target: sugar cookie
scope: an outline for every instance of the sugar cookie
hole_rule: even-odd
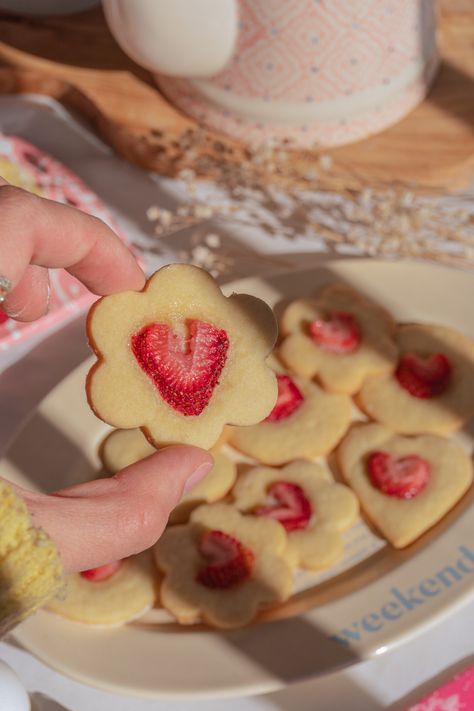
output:
[[[213,451],[214,465],[212,469],[206,477],[187,493],[183,497],[180,502],[170,515],[169,524],[176,524],[183,523],[188,520],[191,513],[196,507],[206,503],[211,503],[216,502],[222,499],[229,493],[237,478],[237,464],[222,453]]]
[[[290,557],[295,566],[315,570],[329,567],[343,556],[343,542],[341,533],[356,520],[358,512],[358,504],[356,496],[348,487],[334,482],[326,471],[318,464],[301,460],[295,461],[281,469],[262,467],[250,469],[238,479],[233,491],[235,506],[244,512],[276,519],[287,531]]]
[[[191,515],[190,524],[168,528],[155,546],[156,562],[165,574],[161,588],[161,603],[183,624],[191,624],[201,620],[219,628],[235,628],[249,623],[261,608],[285,601],[291,593],[293,582],[292,568],[286,558],[287,542],[284,530],[277,522],[268,519],[242,516],[234,507],[221,503],[198,507]]]
[[[300,457],[309,458],[325,454],[334,448],[348,428],[352,415],[352,403],[349,397],[343,394],[330,394],[311,381],[278,372],[278,400],[270,415],[262,422],[254,426],[232,428],[230,439],[232,446],[249,456],[264,464],[279,465]]]
[[[338,458],[344,478],[356,493],[365,512],[382,534],[397,548],[403,548],[412,542],[442,518],[456,504],[472,483],[472,463],[470,458],[459,444],[441,437],[430,435],[423,435],[408,438],[394,434],[380,424],[365,424],[354,427],[339,447]]]
[[[264,362],[275,342],[277,330],[272,310],[262,301],[248,295],[234,294],[226,299],[209,273],[194,266],[179,264],[162,268],[150,278],[143,292],[126,292],[103,297],[91,309],[88,320],[88,337],[98,359],[88,376],[87,389],[89,404],[98,416],[113,426],[128,429],[140,427],[154,446],[173,443],[186,443],[208,448],[215,444],[226,424],[250,425],[258,422],[268,415],[276,401],[277,387],[275,376]]]
[[[157,575],[150,552],[145,553],[80,573],[68,576],[66,580],[66,592],[63,598],[57,598],[47,605],[50,611],[74,621],[97,626],[118,626],[138,618],[153,606],[156,596],[156,581]]]
[[[286,365],[298,375],[310,378],[317,376],[325,388],[334,392],[353,394],[358,391],[367,377],[391,372],[395,364],[397,350],[392,338],[394,324],[390,316],[385,310],[369,301],[353,289],[340,284],[325,287],[316,298],[301,299],[293,302],[286,308],[281,321],[281,331],[284,338],[278,353]]]
[[[155,453],[158,450],[148,441],[143,433],[139,428],[129,430],[117,429],[109,433],[102,441],[99,447],[99,455],[104,467],[109,473],[113,474]]]
[[[358,396],[358,403],[369,416],[395,431],[402,434],[432,433],[437,434],[447,434],[461,427],[474,413],[474,343],[464,335],[446,326],[414,324],[399,326],[396,337],[401,353],[397,368],[393,374],[367,381]]]
[[[140,429],[136,428],[129,430],[113,430],[103,439],[99,447],[99,455],[103,465],[106,470],[113,474],[130,465],[158,451],[146,438]],[[231,427],[225,427],[218,440],[212,450],[213,453],[218,451],[229,439],[231,432]]]
[[[192,510],[201,504],[214,502],[223,498],[231,489],[236,480],[237,468],[235,463],[218,450],[217,446],[212,451],[215,465],[206,477],[181,498],[180,502],[171,513],[169,520],[169,524],[183,523],[187,521]],[[132,430],[115,430],[106,437],[100,448],[100,455],[105,468],[112,474],[156,452],[156,450],[147,440],[139,428]]]

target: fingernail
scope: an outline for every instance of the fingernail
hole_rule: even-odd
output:
[[[213,462],[207,461],[200,465],[189,477],[184,485],[183,494],[187,493],[199,483],[210,471],[213,467]]]

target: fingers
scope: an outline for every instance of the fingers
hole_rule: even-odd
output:
[[[42,316],[47,312],[49,305],[50,289],[48,273],[48,269],[34,265],[29,265],[26,270],[18,285],[9,293],[3,304],[3,308],[7,315],[20,321],[32,321]]]
[[[64,268],[79,279],[94,293],[103,295],[129,289],[136,290],[143,288],[145,281],[144,274],[131,253],[110,228],[100,220],[68,206],[38,197],[15,187],[0,184],[0,212],[2,216],[2,229],[0,235],[0,274],[12,281],[14,288],[19,285],[29,264],[45,267]]]
[[[18,491],[26,501],[35,525],[43,528],[53,539],[58,547],[66,572],[72,572],[91,568],[135,554],[153,545],[164,530],[171,510],[177,505],[184,491],[198,483],[212,468],[213,462],[208,452],[194,447],[175,446],[164,449],[129,467],[110,478],[89,482],[62,490],[53,495],[44,495],[22,490]]]

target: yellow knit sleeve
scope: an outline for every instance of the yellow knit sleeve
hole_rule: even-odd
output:
[[[57,550],[51,539],[40,529],[34,527],[25,504],[8,483],[0,479],[0,637],[28,615],[44,604],[60,591],[63,583],[63,571]]]

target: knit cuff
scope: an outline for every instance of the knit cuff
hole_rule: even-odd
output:
[[[63,571],[58,552],[52,540],[40,529],[34,527],[25,504],[21,498],[15,494],[13,489],[7,482],[0,480],[0,637],[58,593],[63,584]]]

